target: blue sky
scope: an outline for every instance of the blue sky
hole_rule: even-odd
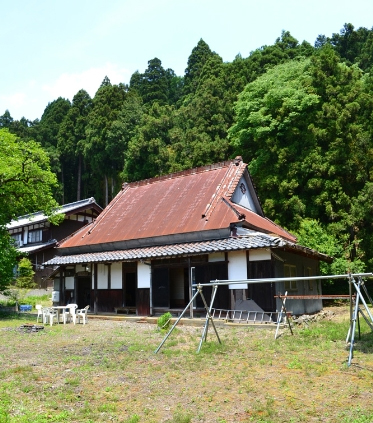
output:
[[[178,75],[183,76],[190,53],[201,38],[226,61],[232,61],[239,52],[245,58],[258,47],[271,44],[286,30],[301,42],[305,40],[313,44],[318,34],[329,36],[333,33],[338,33],[345,23],[352,23],[356,28],[365,27],[369,29],[373,28],[373,0],[365,0],[206,0],[17,0],[7,1],[3,0],[1,6],[0,42],[1,51],[0,82],[0,115],[8,109],[15,120],[24,116],[31,120],[40,118],[47,104],[61,96],[70,100],[79,89],[84,88],[93,97],[106,74],[113,83],[128,82],[133,72],[146,70],[148,60],[158,57],[165,68],[172,68]]]

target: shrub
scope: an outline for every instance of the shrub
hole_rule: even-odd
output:
[[[157,321],[158,327],[161,329],[168,329],[168,328],[170,325],[172,316],[170,312],[166,312],[166,313],[159,317]]]

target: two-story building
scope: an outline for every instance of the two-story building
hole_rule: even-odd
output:
[[[52,258],[55,254],[54,249],[59,241],[67,237],[87,224],[92,223],[97,217],[101,213],[102,209],[96,202],[93,197],[61,206],[58,212],[64,215],[64,220],[57,227],[49,222],[47,217],[43,212],[38,212],[18,217],[7,225],[8,232],[15,241],[18,249],[22,255],[24,255],[31,260],[35,274],[35,281],[39,288],[46,288],[48,283],[48,277],[54,271],[53,267],[43,265],[43,263]]]

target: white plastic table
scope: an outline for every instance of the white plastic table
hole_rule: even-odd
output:
[[[68,306],[64,305],[66,306],[52,306],[51,308],[55,310],[56,310],[57,314],[57,322],[59,325],[60,321],[60,314],[61,310],[68,309]]]

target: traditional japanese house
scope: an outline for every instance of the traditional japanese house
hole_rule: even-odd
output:
[[[179,311],[187,305],[192,297],[192,286],[193,282],[204,283],[216,280],[318,275],[320,260],[330,260],[326,256],[304,246],[298,245],[294,236],[265,217],[246,164],[238,157],[234,160],[141,181],[123,184],[122,190],[95,220],[62,241],[57,249],[57,256],[45,263],[49,266],[59,266],[55,276],[55,289],[60,291],[60,303],[77,302],[80,308],[89,304],[93,312],[113,312],[121,309],[136,310],[138,315],[152,315],[169,311]],[[275,295],[286,290],[298,294],[321,294],[321,283],[293,281],[288,283],[227,285],[219,287],[213,307],[221,309],[235,309],[239,303],[252,298],[264,311],[274,311],[282,305]],[[322,308],[322,301],[293,301],[293,311],[300,314],[315,312]],[[190,311],[191,315],[202,307],[201,297],[197,298]],[[205,293],[209,301],[208,288]]]
[[[16,243],[17,248],[21,254],[29,258],[33,265],[33,269],[35,272],[35,281],[39,288],[47,288],[48,282],[53,283],[53,281],[49,280],[49,275],[53,273],[53,267],[43,265],[44,262],[52,258],[55,254],[55,248],[58,242],[82,227],[91,222],[101,213],[102,209],[96,202],[94,198],[91,198],[63,205],[58,212],[64,215],[64,219],[57,227],[49,222],[47,216],[41,212],[21,216],[11,222],[7,226],[7,230]]]

